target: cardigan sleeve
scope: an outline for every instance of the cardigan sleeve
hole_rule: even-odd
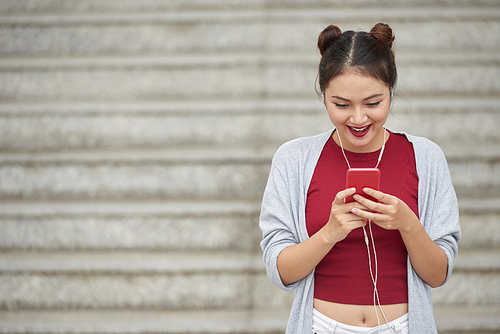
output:
[[[440,148],[433,142],[426,140],[424,147],[424,154],[425,164],[427,167],[425,173],[421,173],[424,180],[419,185],[419,199],[423,199],[421,208],[421,220],[427,232],[432,240],[444,250],[448,260],[448,267],[446,279],[443,284],[447,282],[451,274],[453,268],[454,260],[458,252],[458,243],[461,238],[461,233],[459,221],[459,210],[457,198],[453,185],[447,162],[444,154]]]
[[[289,182],[289,178],[287,174],[286,165],[287,155],[282,147],[274,157],[266,187],[264,192],[259,223],[260,228],[262,232],[262,240],[260,244],[263,252],[263,257],[266,267],[266,271],[268,276],[273,283],[280,288],[287,291],[294,290],[299,283],[296,282],[286,286],[283,284],[278,271],[277,262],[278,256],[285,248],[299,243],[299,238],[295,226],[296,226],[297,214],[291,195],[294,189],[291,189],[293,182]]]

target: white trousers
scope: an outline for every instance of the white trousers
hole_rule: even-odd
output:
[[[313,334],[378,334],[380,329],[380,334],[391,334],[391,329],[393,334],[408,334],[409,330],[408,313],[391,322],[375,327],[368,327],[352,326],[340,323],[328,317],[314,309],[313,312]]]

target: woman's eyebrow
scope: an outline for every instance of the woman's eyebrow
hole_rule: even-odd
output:
[[[362,100],[364,101],[377,97],[383,96],[383,94],[381,93],[377,93],[379,94],[375,94],[365,98]],[[332,96],[331,97],[331,98],[335,98],[343,101],[350,102],[351,102],[350,100],[339,96],[334,96],[336,95]]]
[[[379,94],[375,94],[368,97],[362,100],[364,101],[377,97],[384,95],[381,93],[377,93]]]
[[[339,96],[332,96],[330,97],[335,98],[343,101],[350,102],[350,100],[348,99],[343,98]]]

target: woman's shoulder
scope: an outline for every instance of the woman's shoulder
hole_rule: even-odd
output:
[[[448,175],[449,173],[448,165],[446,157],[442,149],[434,142],[427,138],[403,133],[411,144],[412,143],[415,155],[417,171],[420,179],[428,179],[428,177],[435,176],[435,177]]]
[[[416,156],[421,156],[430,157],[435,156],[444,157],[444,154],[440,146],[431,140],[425,137],[412,135],[404,132],[394,132],[406,136],[407,140],[412,144],[415,151]]]

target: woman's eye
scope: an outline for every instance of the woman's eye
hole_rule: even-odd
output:
[[[377,101],[379,102],[368,103],[367,106],[372,107],[378,106],[381,102],[382,101]]]
[[[341,104],[335,103],[335,106],[339,108],[344,108],[349,106],[346,104]]]

